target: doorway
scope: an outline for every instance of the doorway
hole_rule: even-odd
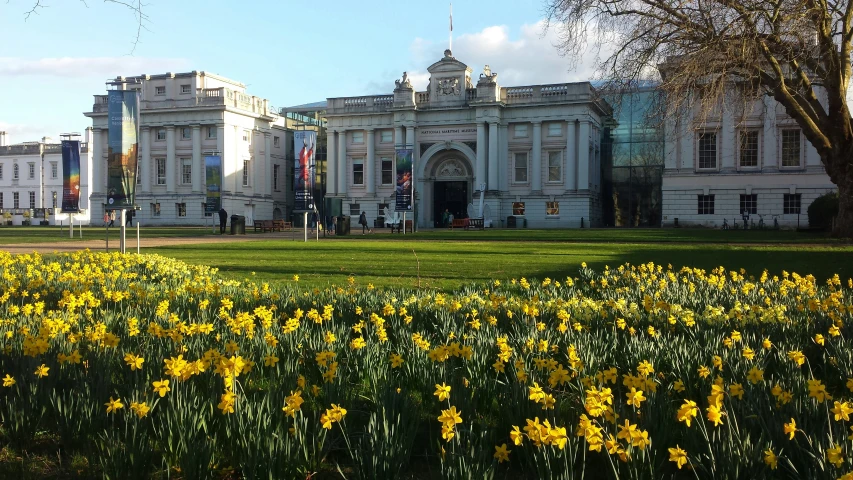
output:
[[[434,195],[433,208],[434,216],[433,220],[436,227],[443,227],[442,223],[442,216],[446,209],[456,218],[463,218],[467,217],[467,206],[469,202],[468,193],[468,181],[436,181],[434,184]]]

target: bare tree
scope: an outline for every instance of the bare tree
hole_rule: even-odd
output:
[[[780,103],[816,149],[829,176],[839,189],[840,203],[834,234],[853,238],[853,124],[846,98],[851,75],[851,41],[853,37],[853,0],[547,0],[549,27],[559,26],[561,37],[560,50],[575,59],[589,46],[609,52],[600,56],[600,72],[607,80],[632,81],[659,72],[672,112],[712,112],[737,95],[745,109],[763,96],[770,96]]]

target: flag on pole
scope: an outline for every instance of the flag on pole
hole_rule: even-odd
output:
[[[450,25],[450,29],[451,33],[453,31],[452,18],[452,2],[450,5],[450,20],[449,18]]]

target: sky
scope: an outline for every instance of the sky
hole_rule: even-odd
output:
[[[131,9],[99,0],[10,0],[0,3],[0,131],[7,131],[9,143],[37,140],[46,135],[57,141],[60,133],[82,132],[92,123],[82,114],[92,110],[93,95],[105,94],[107,80],[119,76],[202,70],[243,82],[249,94],[269,99],[274,107],[292,106],[336,97],[389,93],[405,70],[417,90],[424,90],[428,81],[427,67],[440,59],[448,45],[449,3],[375,0],[294,1],[290,0],[144,0],[146,20],[135,45],[138,23]],[[544,0],[458,0],[453,6],[453,55],[473,69],[475,78],[488,63],[502,86],[540,84],[587,80],[593,76],[594,55],[587,53],[576,67],[556,50],[557,31],[544,29]],[[36,2],[44,6],[25,18]]]

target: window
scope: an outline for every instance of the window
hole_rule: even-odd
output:
[[[141,186],[142,180],[141,163],[143,163],[139,160],[137,160],[136,179],[136,184]]]
[[[350,204],[350,216],[359,216],[361,211],[360,208],[360,204],[355,203],[357,204]]]
[[[4,179],[3,178],[3,164],[0,164],[0,180]],[[1,209],[3,207],[1,206],[0,206]]]
[[[380,143],[391,143],[393,140],[393,131],[391,130],[381,130],[380,133]]]
[[[162,141],[166,139],[166,130],[164,129],[158,129],[156,135],[156,140],[158,141]]]
[[[28,178],[30,179],[34,179],[35,177],[35,163],[30,162],[32,163],[28,163]]]
[[[716,162],[717,156],[717,145],[716,141],[717,137],[716,133],[710,132],[704,132],[699,134],[698,139],[698,169],[715,169],[717,164]]]
[[[745,168],[751,168],[758,167],[759,150],[758,149],[758,139],[759,135],[758,131],[740,131],[740,144],[739,157],[740,167]]]
[[[781,131],[781,167],[799,167],[801,164],[801,134],[799,129],[786,129]]]
[[[36,198],[35,193],[34,191],[30,191],[28,197],[29,195],[29,208],[35,208],[36,206]]]
[[[250,164],[250,160],[244,160],[243,163],[243,180],[242,185],[245,187],[249,186],[250,170],[251,165]]]
[[[243,141],[248,143],[251,144],[251,132],[247,130],[244,130],[242,138]]]
[[[557,122],[553,122],[548,124],[548,136],[561,136],[562,134],[562,124]]]
[[[559,214],[559,202],[546,202],[546,216],[558,216]]]
[[[801,194],[784,194],[783,203],[783,214],[801,214]]]
[[[364,142],[364,132],[362,131],[353,131],[352,134],[352,143],[355,144],[363,144]]]
[[[176,206],[177,216],[180,217],[186,217],[186,203],[177,203]]]
[[[740,194],[740,206],[739,213],[743,214],[744,210],[750,214],[757,214],[757,194]]]
[[[352,159],[353,185],[364,185],[364,166],[363,159]]]
[[[52,194],[52,208],[57,208],[57,199],[58,195],[56,191],[53,191]]]
[[[274,136],[273,139],[273,146],[276,147],[280,147],[280,137],[278,136]]]
[[[698,195],[698,214],[701,215],[714,214],[714,195]]]
[[[154,217],[159,217],[160,215],[160,204],[158,203],[152,203],[150,204],[151,212],[151,216]]]
[[[188,158],[180,158],[181,170],[181,183],[184,185],[188,185],[192,184],[192,159]]]
[[[519,138],[528,136],[528,129],[526,124],[517,124],[515,125],[514,126],[514,137]]]
[[[512,215],[517,216],[523,216],[525,213],[525,202],[513,202],[512,207]]]
[[[13,208],[17,209],[20,208],[19,201],[19,192],[13,192]]]
[[[207,126],[207,138],[209,139],[213,139],[217,138],[217,127],[213,126],[209,126],[208,128]]]
[[[391,185],[393,182],[393,161],[388,158],[381,158],[381,185]]]
[[[181,130],[181,138],[185,140],[190,139],[191,139],[191,129],[188,127],[182,127]]]
[[[276,164],[273,169],[273,186],[275,191],[279,191],[280,165]]]
[[[385,209],[389,209],[389,204],[387,203],[379,203],[377,206],[377,215],[383,217],[384,217],[384,213]]]
[[[547,153],[548,157],[548,182],[562,182],[562,151],[551,151]]]
[[[157,185],[166,185],[166,159],[161,158],[156,159],[157,175]]]
[[[19,178],[19,168],[18,164],[14,164],[13,167],[13,180],[18,180]]]
[[[159,95],[165,95],[166,91],[165,86],[158,86],[156,87],[155,88],[155,95],[161,96]]]
[[[526,152],[514,153],[514,174],[513,179],[514,183],[526,183],[528,180],[528,155]]]
[[[4,208],[4,199],[3,192],[0,191],[0,209]]]
[[[55,180],[58,176],[58,166],[57,162],[51,162],[50,167],[51,165],[51,178]]]
[[[181,87],[181,93],[184,94],[190,94],[191,92],[191,85],[189,84],[182,84]]]

